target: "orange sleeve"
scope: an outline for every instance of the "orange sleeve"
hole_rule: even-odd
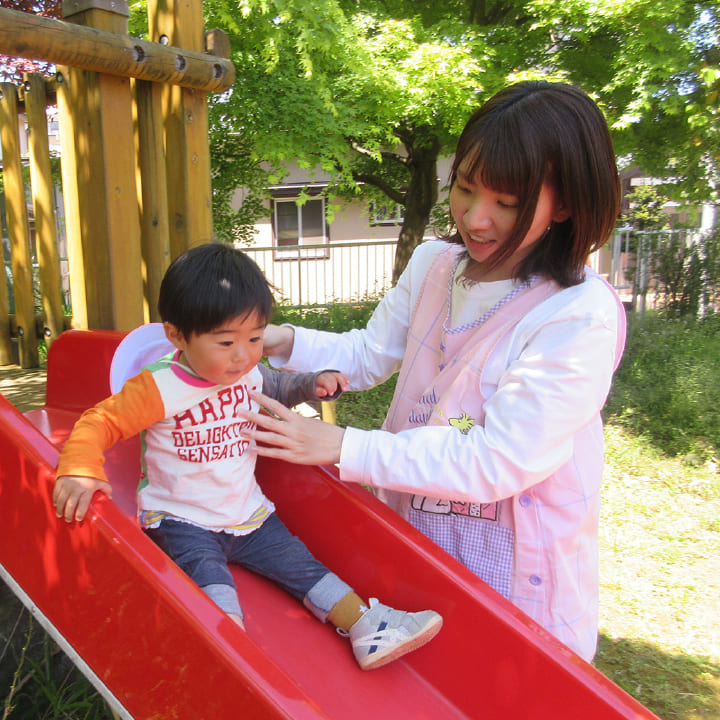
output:
[[[145,370],[127,381],[120,392],[99,403],[85,412],[76,423],[61,453],[57,470],[57,476],[72,475],[90,477],[107,481],[104,469],[104,452],[118,441],[129,438],[164,418],[164,405],[159,391],[150,371]]]

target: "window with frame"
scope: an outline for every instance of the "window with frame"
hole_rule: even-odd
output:
[[[404,216],[404,207],[399,204],[395,204],[395,206],[390,208],[373,203],[372,202],[370,215],[371,219],[371,226],[398,226],[403,224]]]
[[[272,202],[272,219],[274,243],[277,249],[275,253],[276,259],[311,258],[324,258],[328,256],[327,247],[301,247],[308,246],[328,245],[329,231],[325,217],[325,199],[322,195],[307,199],[302,205],[296,202],[297,198],[275,198]]]

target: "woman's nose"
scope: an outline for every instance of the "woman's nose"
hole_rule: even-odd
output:
[[[489,228],[491,224],[491,218],[487,201],[481,197],[475,197],[469,205],[464,217],[465,225],[470,229],[476,229],[480,230]]]

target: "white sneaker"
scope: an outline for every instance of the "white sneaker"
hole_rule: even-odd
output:
[[[441,630],[443,619],[439,614],[431,610],[412,613],[396,610],[382,604],[375,598],[371,598],[369,602],[370,607],[354,625],[349,629],[348,633],[356,660],[364,671],[380,667],[403,656],[429,642]]]

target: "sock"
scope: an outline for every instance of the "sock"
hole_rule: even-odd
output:
[[[343,630],[349,630],[351,626],[355,624],[368,608],[368,604],[354,592],[350,592],[339,600],[329,611],[327,618],[334,626]]]

